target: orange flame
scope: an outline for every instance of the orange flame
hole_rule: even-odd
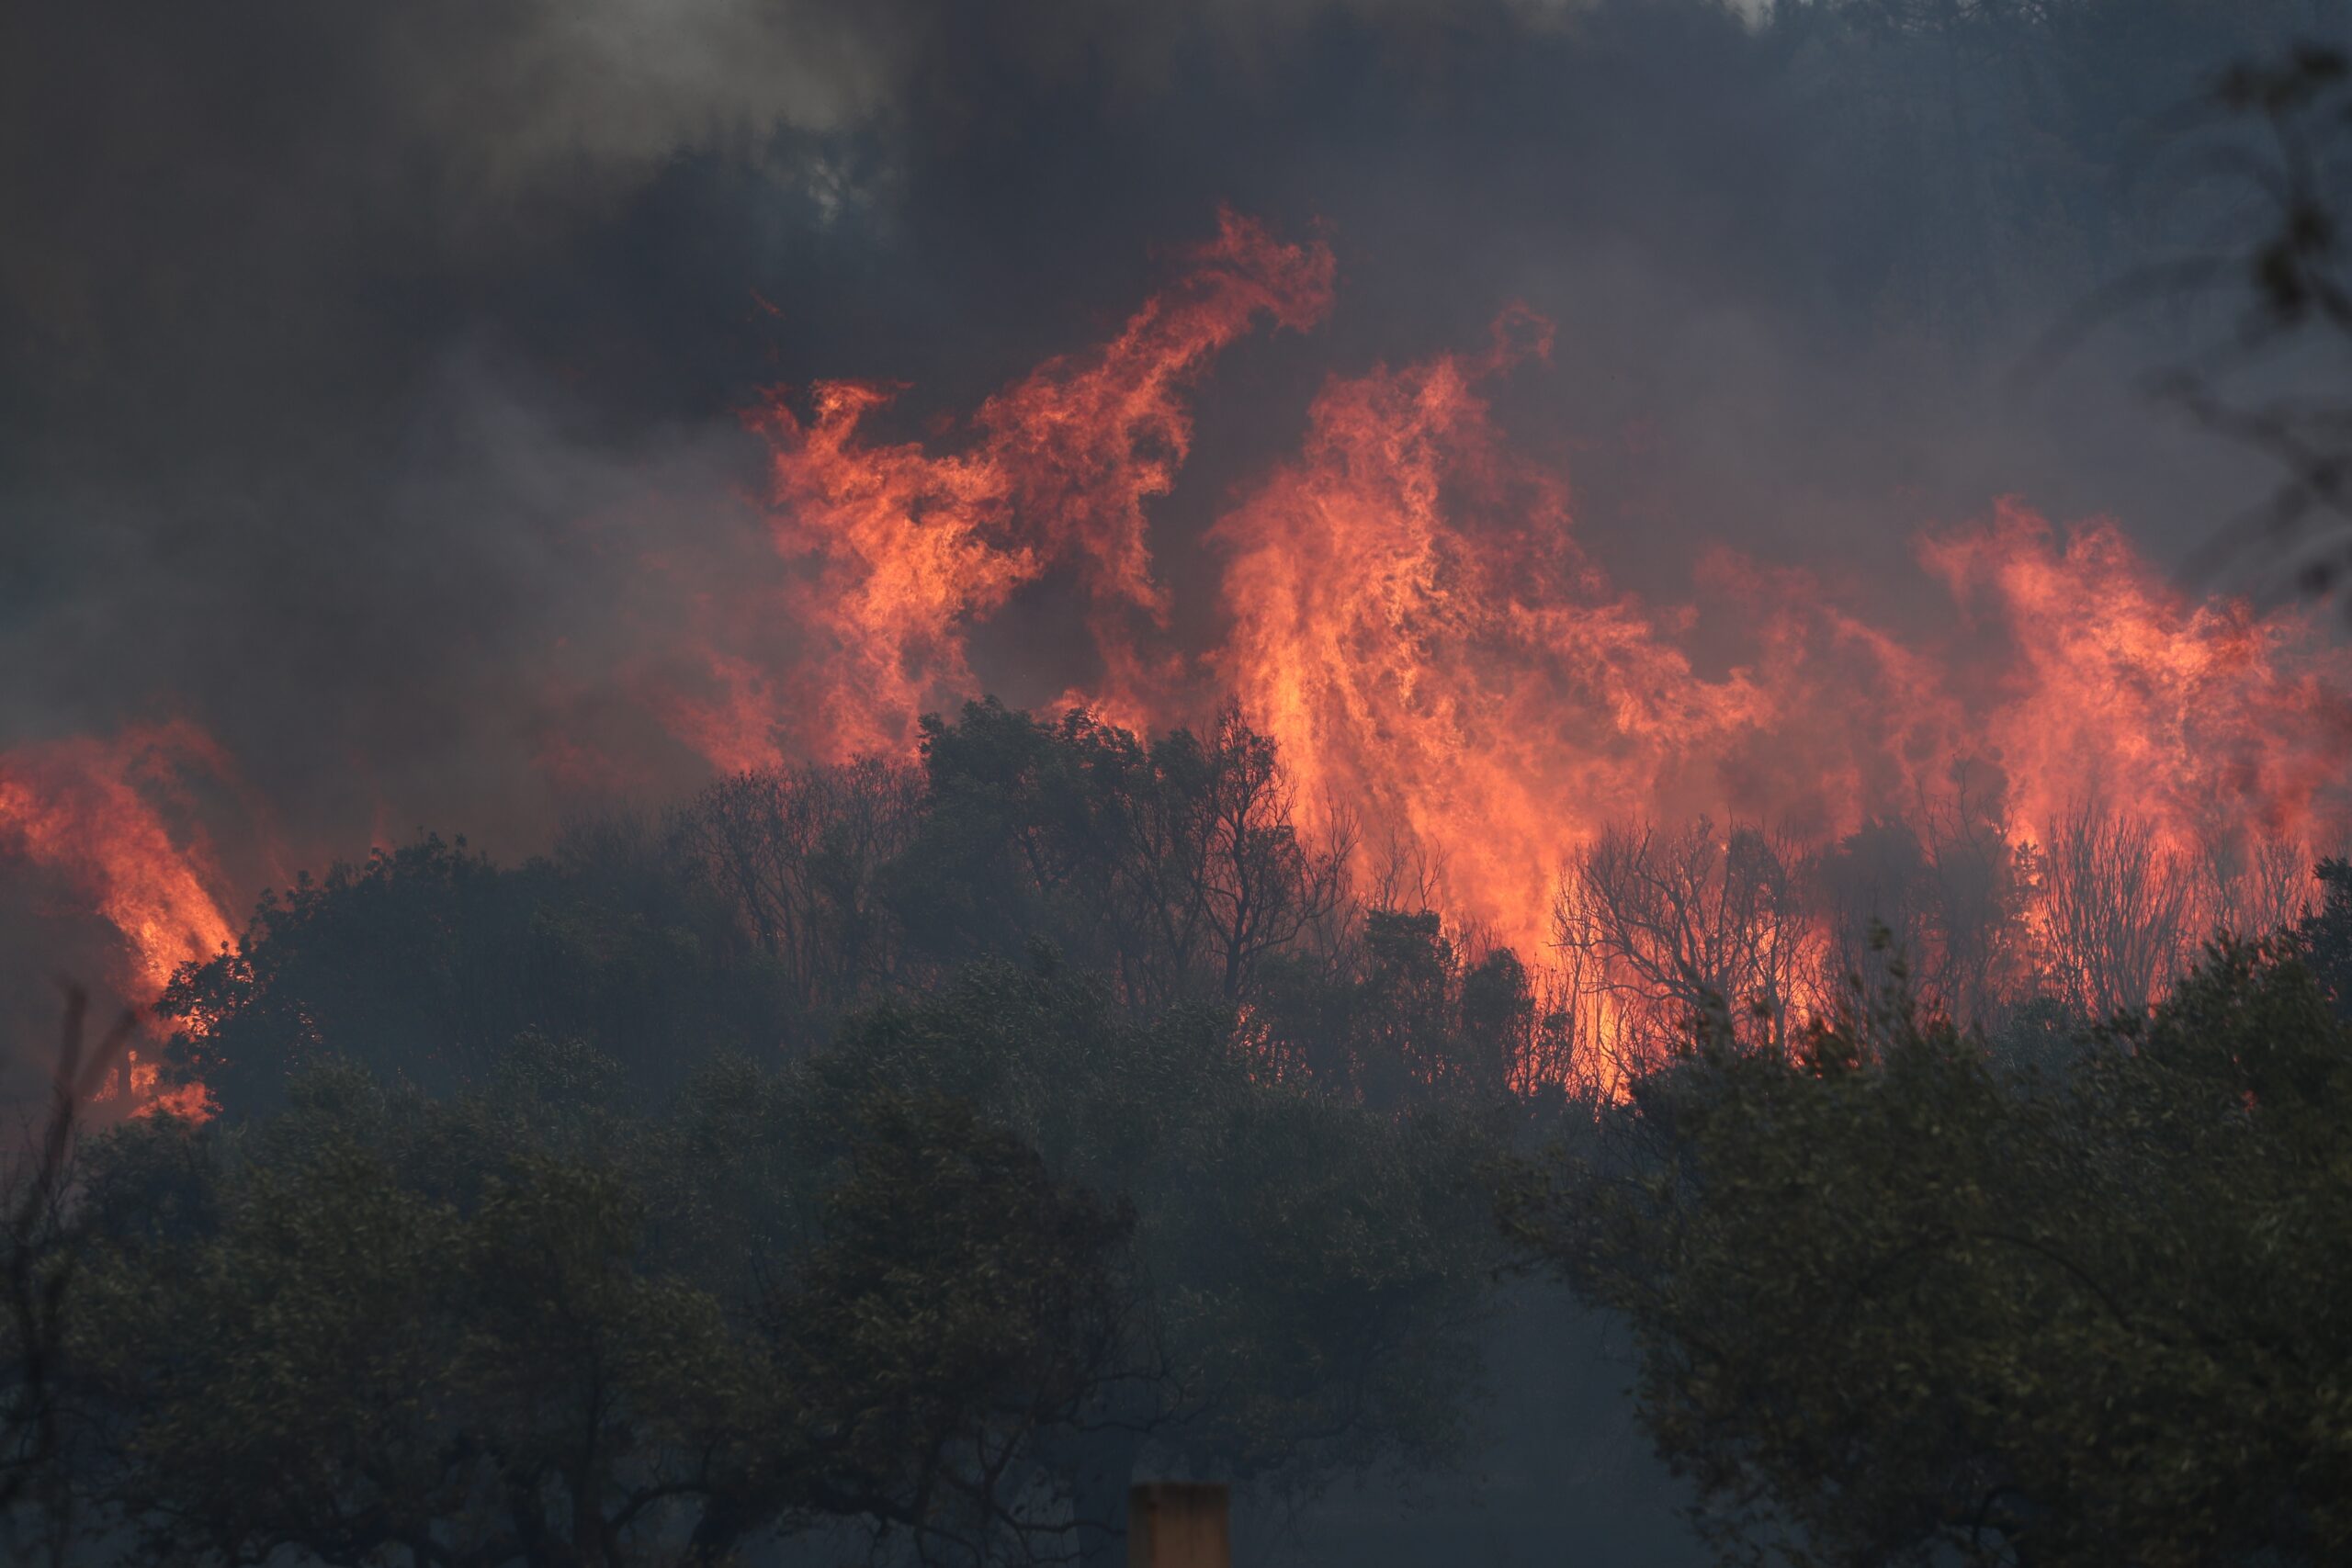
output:
[[[1551,354],[1551,325],[1521,308],[1506,311],[1486,350],[1332,379],[1314,400],[1303,449],[1244,493],[1209,536],[1224,558],[1225,641],[1191,662],[1164,651],[1169,601],[1154,570],[1148,503],[1170,490],[1192,441],[1186,398],[1214,356],[1262,317],[1304,329],[1330,307],[1334,262],[1324,245],[1285,246],[1229,213],[1216,238],[1100,349],[1049,360],[978,407],[953,451],[868,436],[891,391],[852,381],[818,384],[803,415],[779,397],[754,422],[771,443],[770,536],[788,564],[772,612],[807,633],[802,655],[784,662],[714,652],[702,701],[673,704],[669,725],[720,767],[904,750],[922,708],[976,690],[966,635],[1052,570],[1074,568],[1102,671],[1065,696],[1131,728],[1193,719],[1203,674],[1278,744],[1311,817],[1354,822],[1416,854],[1450,915],[1534,955],[1549,945],[1562,877],[1612,825],[1695,819],[1766,824],[1798,853],[1816,852],[1873,823],[1958,819],[2011,847],[2042,843],[2090,807],[2149,825],[2155,852],[2184,863],[2340,840],[2352,817],[2341,779],[2352,749],[2345,663],[2298,614],[2192,599],[2167,586],[2106,522],[2057,533],[2013,502],[1983,525],[1927,537],[1920,558],[1952,600],[1951,627],[1901,636],[1839,604],[1812,577],[1714,552],[1700,564],[1701,609],[1654,607],[1614,586],[1576,538],[1566,477],[1513,451],[1487,400],[1499,376]],[[1742,649],[1725,669],[1702,673],[1689,637],[1703,613],[1711,646]]]
[[[179,964],[209,956],[232,940],[233,931],[209,889],[220,878],[202,842],[181,842],[151,796],[170,791],[175,772],[191,766],[223,774],[229,765],[215,743],[190,724],[176,723],[128,728],[111,741],[77,738],[31,745],[0,755],[0,847],[67,877],[121,936],[135,982],[150,995],[160,994]]]
[[[1259,225],[1227,212],[1215,240],[1191,252],[1178,282],[1145,303],[1113,341],[1091,353],[1052,359],[984,402],[970,420],[968,446],[951,455],[868,439],[866,424],[893,395],[879,385],[828,381],[812,388],[806,419],[778,396],[754,416],[772,448],[771,528],[776,551],[797,570],[775,611],[804,627],[812,644],[795,680],[773,682],[740,662],[714,661],[716,700],[681,705],[672,728],[723,768],[786,752],[829,759],[905,747],[922,707],[971,688],[964,631],[1059,562],[1076,562],[1108,671],[1097,696],[1137,707],[1158,675],[1128,633],[1128,615],[1158,624],[1167,608],[1152,570],[1145,502],[1167,491],[1191,445],[1192,424],[1184,396],[1215,355],[1244,334],[1261,315],[1302,331],[1329,305],[1335,263],[1327,246],[1278,244]]]
[[[2007,782],[1992,812],[2013,843],[2035,840],[2086,803],[2158,826],[2175,853],[2202,857],[2234,834],[2329,842],[2346,830],[2345,768],[2352,751],[2345,664],[2295,612],[2260,616],[2242,602],[2193,603],[2161,581],[2107,522],[2077,528],[2061,547],[2047,524],[2010,502],[1987,525],[1925,539],[1921,553],[1967,612],[1991,621],[1966,649],[1920,649],[1828,604],[1804,573],[1765,571],[1719,553],[1702,571],[1743,616],[1755,658],[1715,679],[1701,677],[1675,641],[1679,623],[1613,590],[1573,541],[1565,481],[1509,452],[1476,387],[1511,357],[1500,350],[1332,382],[1316,400],[1305,450],[1217,525],[1233,636],[1215,659],[1250,721],[1273,736],[1310,792],[1408,837],[1433,862],[1453,910],[1529,952],[1541,950],[1562,868],[1606,824],[1692,817],[1772,822],[1815,846],[1877,818],[1916,815],[1966,772]],[[1514,312],[1498,340],[1531,330]]]
[[[1331,382],[1314,403],[1304,453],[1217,525],[1214,537],[1229,554],[1224,590],[1234,629],[1216,662],[1251,723],[1275,738],[1311,802],[1363,815],[1377,830],[1406,836],[1433,861],[1454,916],[1484,923],[1528,953],[1544,944],[1552,886],[1566,855],[1605,820],[1662,809],[1730,737],[1764,722],[1770,701],[1747,676],[1702,681],[1632,599],[1614,592],[1571,538],[1566,483],[1508,452],[1476,386],[1523,353],[1548,352],[1549,325],[1513,311],[1487,354]]]
[[[1968,606],[1988,606],[2008,633],[2013,660],[1978,724],[1984,742],[2010,773],[2015,818],[2041,830],[2075,804],[2092,798],[2161,827],[2180,845],[2205,844],[2253,829],[2271,837],[2334,839],[2343,831],[2345,803],[2340,794],[2351,730],[2341,659],[2322,649],[2302,615],[2258,615],[2242,600],[2195,602],[2156,579],[2111,523],[2078,528],[2059,547],[2045,522],[2011,502],[1986,525],[1923,543],[1922,557]]]
[[[222,881],[203,838],[192,829],[175,829],[163,807],[180,803],[179,782],[191,772],[226,779],[232,772],[226,756],[209,736],[187,722],[129,728],[108,741],[85,737],[32,744],[0,754],[0,856],[17,857],[60,876],[119,934],[125,961],[124,988],[142,1003],[159,998],[180,964],[208,958],[231,942],[235,933],[213,891]],[[157,1092],[155,1066],[134,1054],[129,1065],[130,1097],[142,1107],[202,1116],[210,1104],[200,1084]]]
[[[1313,827],[1354,823],[1414,854],[1445,913],[1535,957],[1552,946],[1564,878],[1627,824],[1721,823],[1655,839],[1679,863],[1668,900],[1722,875],[1740,823],[1814,856],[1879,826],[1956,821],[2046,870],[2067,842],[2085,877],[2156,863],[2256,866],[2267,886],[2211,897],[2197,914],[2287,908],[2300,855],[2352,829],[2352,671],[2300,613],[2191,597],[2166,584],[2105,521],[2061,533],[2015,502],[1981,524],[1925,537],[1919,559],[1951,601],[1949,626],[1891,630],[1806,575],[1715,551],[1700,563],[1697,607],[1653,605],[1616,586],[1577,537],[1566,477],[1513,449],[1490,402],[1504,375],[1550,357],[1552,327],[1524,309],[1506,310],[1486,349],[1331,378],[1314,400],[1302,449],[1243,491],[1209,534],[1222,562],[1223,642],[1189,659],[1175,653],[1149,525],[1193,442],[1190,399],[1216,356],[1265,320],[1303,332],[1331,308],[1336,264],[1324,243],[1285,244],[1232,213],[1105,344],[1047,360],[982,402],[944,446],[877,436],[894,389],[836,380],[764,403],[750,421],[769,446],[764,530],[781,566],[767,583],[731,583],[694,604],[700,633],[633,685],[669,732],[720,770],[906,750],[923,708],[977,691],[967,636],[1056,571],[1072,576],[1102,668],[1068,698],[1136,729],[1195,720],[1202,687],[1216,687],[1279,747]],[[0,753],[0,847],[67,876],[122,934],[136,986],[157,994],[177,965],[230,942],[209,853],[164,812],[177,769],[229,773],[217,747],[188,725]],[[2078,996],[2131,1005],[2155,968],[2143,945],[2075,972]],[[546,738],[543,766],[573,778],[625,777],[595,746],[566,732]],[[1740,963],[1793,973],[1798,949],[1823,933],[1789,925],[1747,945]],[[2082,827],[2093,808],[2132,821],[2131,833],[2096,843]],[[2046,942],[2064,939],[2067,909],[2038,916]]]

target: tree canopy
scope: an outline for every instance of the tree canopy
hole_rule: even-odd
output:
[[[672,1117],[617,1117],[567,1093],[577,1074],[512,1075],[492,1089],[441,1100],[379,1085],[346,1065],[305,1074],[282,1113],[239,1135],[164,1119],[111,1134],[91,1150],[71,1354],[80,1484],[150,1562],[260,1562],[287,1549],[329,1563],[558,1564],[728,1562],[744,1542],[834,1517],[899,1534],[923,1561],[1018,1560],[1070,1528],[1067,1501],[1035,1485],[1037,1447],[1081,1417],[1093,1385],[1123,1375],[1131,1350],[1126,1212],[1051,1175],[1022,1142],[936,1097],[875,1100],[849,1109],[824,1149],[766,1166],[767,1182],[746,1191],[752,1161],[728,1163],[726,1201],[781,1218],[766,1247],[708,1234],[716,1173],[695,1156],[710,1123],[689,1097]]]
[[[1742,1040],[1724,1018],[1679,1059],[1643,1080],[1620,1121],[1637,1134],[1558,1163],[1510,1205],[1520,1232],[1584,1290],[1626,1314],[1639,1347],[1638,1400],[1661,1452],[1697,1483],[1700,1521],[1727,1551],[1806,1562],[2188,1563],[2340,1561],[2352,1539],[2352,1349],[2337,1303],[2352,1282],[2352,1171],[2342,1130],[2352,1109],[2352,1041],[2290,942],[2277,946],[2222,943],[2145,1023],[2085,1036],[2035,1060],[2003,1059],[1978,1039],[1905,1010],[1815,1028],[1780,1046]]]

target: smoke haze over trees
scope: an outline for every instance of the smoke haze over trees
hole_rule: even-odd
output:
[[[1251,1562],[1697,1561],[1779,1544],[1833,1562],[2324,1562],[2345,1543],[2337,1119],[2352,1001],[2352,663],[2336,626],[2278,587],[2329,588],[2329,537],[2199,555],[2234,515],[2301,522],[2343,505],[2339,160],[2351,16],[2341,0],[527,0],[334,7],[124,0],[0,21],[0,1097],[28,1131],[0,1172],[0,1526],[28,1562],[560,1564],[1119,1562],[1126,1483],[1159,1474],[1230,1482]],[[46,1058],[61,969],[136,1011]]]

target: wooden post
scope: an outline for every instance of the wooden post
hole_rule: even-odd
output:
[[[1231,1568],[1227,1489],[1224,1484],[1175,1483],[1139,1483],[1131,1488],[1128,1527],[1128,1568]]]

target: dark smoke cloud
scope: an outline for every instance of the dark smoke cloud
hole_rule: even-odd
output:
[[[1323,375],[1476,343],[1501,305],[1521,299],[1560,321],[1558,362],[1515,377],[1506,412],[1526,443],[1569,466],[1595,552],[1646,592],[1681,594],[1700,540],[1900,579],[1911,529],[2020,491],[2062,514],[2115,510],[2163,546],[2194,536],[2255,483],[2227,455],[2172,437],[2130,388],[2145,347],[2101,347],[2021,390],[2010,374],[2032,337],[2122,258],[2130,127],[2196,89],[2173,53],[2113,65],[2115,101],[2068,103],[2098,122],[2053,160],[2041,212],[2010,168],[2051,127],[1946,123],[1922,108],[1933,54],[1838,41],[1826,27],[1759,33],[1733,8],[1680,1],[944,6],[904,0],[620,0],[180,6],[130,3],[15,8],[0,69],[0,744],[177,711],[218,732],[306,847],[426,823],[527,846],[562,807],[534,765],[551,725],[626,702],[598,686],[691,608],[693,584],[759,569],[756,452],[733,415],[763,385],[845,375],[910,380],[909,428],[1114,325],[1224,201],[1295,235],[1325,223],[1343,265],[1339,310],[1315,336],[1255,340],[1227,358],[1203,400],[1196,459],[1160,518],[1182,626],[1210,636],[1215,563],[1176,546],[1294,440]],[[1018,698],[1050,694],[1066,651],[1043,615],[977,644]],[[2220,58],[2296,7],[2174,4]],[[690,759],[645,733],[646,787],[691,779]]]

